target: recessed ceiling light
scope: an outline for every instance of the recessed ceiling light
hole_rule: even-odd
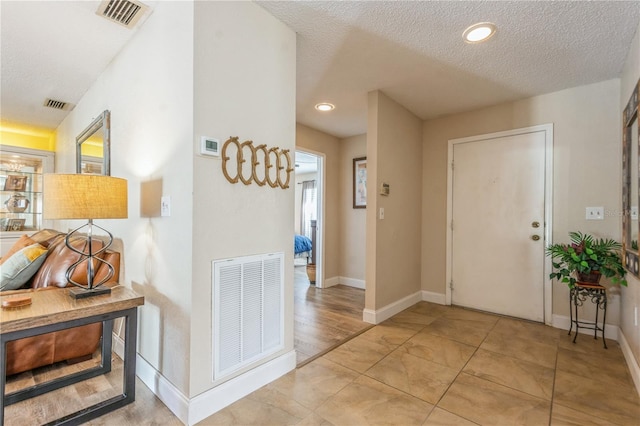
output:
[[[315,105],[315,108],[316,110],[324,112],[333,110],[336,107],[332,104],[328,103],[319,103]]]
[[[493,23],[485,22],[481,22],[473,25],[467,28],[463,33],[463,38],[465,42],[470,43],[477,43],[482,42],[486,40],[492,36],[496,31],[496,27]]]

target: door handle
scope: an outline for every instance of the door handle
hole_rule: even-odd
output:
[[[534,241],[536,241],[540,240],[540,236],[538,235],[535,235],[531,236],[531,239]]]
[[[538,228],[540,227],[540,223],[537,221],[533,221],[535,222],[532,222],[531,226],[534,228]]]

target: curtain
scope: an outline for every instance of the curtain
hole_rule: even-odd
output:
[[[306,181],[302,182],[301,212],[301,224],[300,228],[301,234],[310,238],[311,238],[311,220],[316,220],[317,211],[316,194],[316,183],[314,179],[313,181]]]

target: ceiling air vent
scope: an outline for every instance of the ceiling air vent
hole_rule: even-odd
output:
[[[101,16],[109,20],[120,24],[128,28],[132,29],[148,9],[148,6],[140,2],[132,0],[104,0],[101,3],[96,13]]]
[[[48,98],[45,100],[43,105],[46,107],[52,108],[54,109],[67,111],[73,109],[73,104],[61,101]]]

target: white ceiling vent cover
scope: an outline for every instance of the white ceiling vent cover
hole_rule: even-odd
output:
[[[137,24],[140,19],[148,11],[148,6],[140,2],[133,0],[104,0],[101,3],[96,13],[101,16],[107,19],[120,24],[131,29]]]
[[[50,108],[56,109],[58,110],[69,111],[73,109],[74,105],[70,103],[58,100],[55,100],[50,98],[46,98],[43,104],[43,106]]]

